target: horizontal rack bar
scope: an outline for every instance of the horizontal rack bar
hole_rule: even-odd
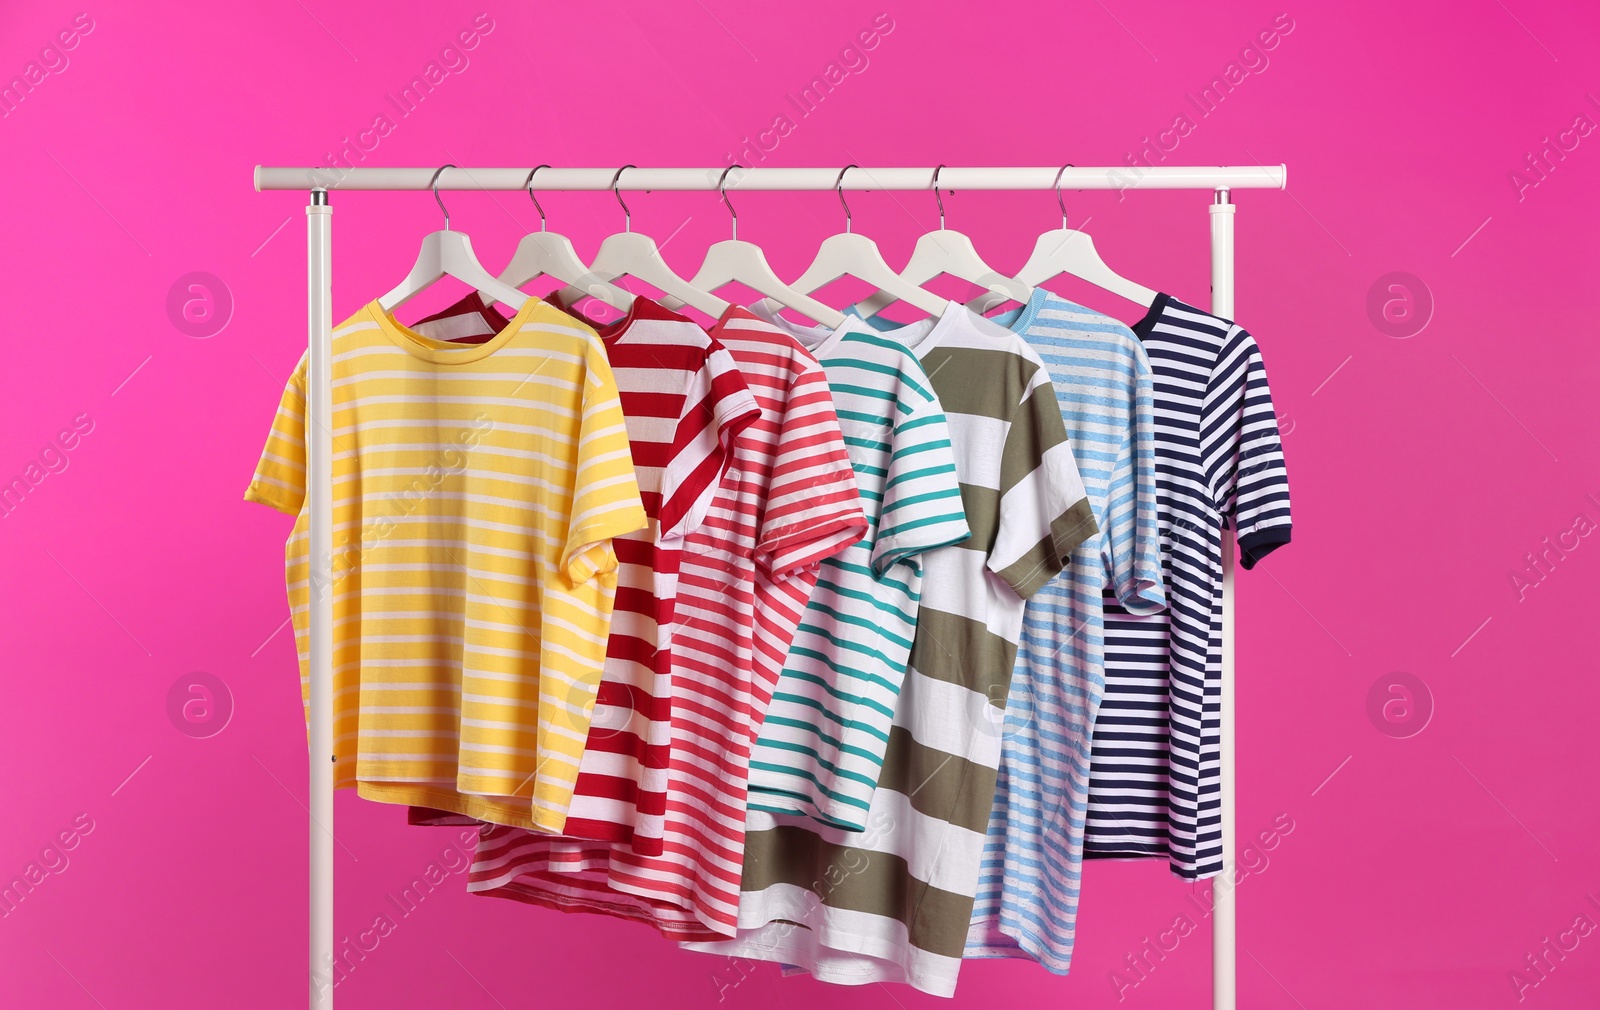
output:
[[[1059,172],[1062,190],[1194,189],[1285,189],[1286,165],[1168,167],[1157,166],[1061,167],[943,167],[938,171],[941,190],[1051,190]],[[428,189],[438,168],[341,167],[302,168],[257,166],[253,172],[256,190],[318,190],[407,191]],[[840,168],[762,168],[737,169],[728,175],[727,188],[745,191],[825,191],[834,189],[839,180]],[[627,191],[715,191],[725,168],[632,168],[623,172],[616,188]],[[854,167],[843,176],[842,189],[853,191],[892,190],[909,191],[929,189],[936,169]],[[437,189],[449,191],[523,190],[531,168],[451,168],[439,175]],[[533,181],[535,191],[605,191],[611,189],[617,168],[551,168],[541,169]]]

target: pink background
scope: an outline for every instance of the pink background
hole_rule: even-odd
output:
[[[1185,113],[1193,125],[1166,164],[1289,164],[1289,192],[1239,192],[1237,316],[1261,338],[1280,412],[1296,500],[1296,543],[1239,580],[1240,829],[1248,838],[1286,814],[1295,826],[1271,851],[1248,853],[1240,889],[1240,1004],[1251,1008],[1498,1007],[1524,1001],[1550,1008],[1600,1005],[1600,936],[1570,932],[1578,916],[1600,924],[1593,635],[1599,543],[1583,536],[1600,519],[1594,310],[1600,135],[1592,135],[1520,190],[1508,174],[1585,113],[1600,123],[1600,19],[1587,3],[1130,4],[807,4],[782,15],[727,1],[487,8],[494,29],[410,116],[387,101],[475,19],[472,4],[304,2],[220,14],[190,5],[89,7],[93,27],[64,57],[42,52],[79,11],[56,3],[11,4],[0,15],[0,81],[44,60],[57,67],[0,120],[8,345],[0,478],[42,478],[0,522],[4,585],[0,879],[55,865],[0,921],[0,1004],[16,1008],[289,1007],[305,999],[306,761],[280,570],[286,518],[240,500],[285,377],[305,345],[303,195],[251,191],[251,166],[316,164],[385,111],[396,122],[366,165],[719,165],[785,111],[796,121],[762,165],[1118,164]],[[712,1006],[873,1008],[937,1004],[903,987],[831,988],[678,950],[641,927],[468,897],[459,874],[405,916],[388,900],[440,858],[454,832],[406,828],[401,811],[338,797],[338,933],[356,936],[386,912],[398,923],[338,989],[344,1007]],[[957,1005],[1208,1007],[1209,933],[1197,890],[1151,861],[1088,866],[1074,973],[1063,980],[1019,961],[965,967]],[[1067,194],[1113,267],[1147,284],[1207,304],[1207,193]],[[439,215],[426,194],[335,195],[335,319],[397,282]],[[796,275],[841,217],[830,194],[738,194],[744,237],[763,243],[780,274]],[[949,218],[996,267],[1015,269],[1058,213],[1048,193],[947,196]],[[728,226],[714,195],[634,194],[634,221],[685,274]],[[450,195],[453,218],[495,270],[537,218],[522,194]],[[898,262],[937,217],[927,194],[855,195],[855,224]],[[1407,340],[1384,335],[1368,312],[1369,288],[1391,270],[1418,276],[1435,303],[1429,325]],[[204,340],[181,333],[167,312],[168,289],[193,270],[218,276],[234,306],[226,328]],[[168,688],[196,670],[221,678],[234,706],[220,733],[195,739],[168,717]],[[883,10],[894,28],[809,116],[787,103]],[[553,194],[544,205],[585,256],[621,219],[609,195]],[[1434,711],[1419,734],[1401,702],[1373,719],[1368,692],[1399,671],[1420,678]],[[1140,976],[1126,959],[1186,914],[1198,928]],[[1236,60],[1255,68],[1209,116],[1188,100]],[[1295,26],[1262,60],[1244,49],[1284,11]],[[1572,946],[1539,980],[1525,960],[1549,939]],[[1135,307],[1069,284],[1061,289],[1130,321]],[[1570,549],[1530,574],[1525,556],[1563,538]],[[92,831],[45,853],[81,814]],[[52,444],[82,414],[91,432]]]

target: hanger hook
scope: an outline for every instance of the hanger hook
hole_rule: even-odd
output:
[[[932,186],[938,208],[940,224],[940,231],[945,230],[945,212],[939,190],[939,180],[941,169],[946,166],[942,163],[934,169]]]
[[[846,234],[851,233],[852,217],[850,209],[843,194],[842,183],[847,172],[852,168],[856,168],[860,166],[853,163],[842,168],[838,176],[834,187],[846,217]]]
[[[1053,186],[1062,217],[1062,229],[1067,230],[1067,215],[1065,208],[1060,186],[1061,178],[1065,171],[1069,168],[1075,167],[1072,163],[1068,163],[1058,170]]]
[[[526,189],[541,220],[541,232],[547,231],[546,216],[532,188],[532,183],[535,175],[542,169],[552,167],[548,164],[541,164],[530,171],[524,184],[524,188]]]
[[[627,164],[618,169],[613,178],[610,188],[625,214],[625,232],[631,232],[631,212],[621,196],[618,186],[619,181],[624,171],[638,166],[631,164]]]
[[[430,182],[430,187],[444,217],[444,230],[450,230],[450,215],[441,198],[438,191],[438,180],[444,169],[457,167],[452,164],[447,164],[440,167],[434,174]]]
[[[729,173],[735,168],[744,168],[740,165],[735,163],[728,166],[720,176],[718,182],[718,189],[719,195],[730,213],[731,217],[732,238],[737,242],[738,214],[725,193],[725,181]]]

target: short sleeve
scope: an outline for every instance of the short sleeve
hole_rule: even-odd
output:
[[[574,585],[586,582],[597,574],[614,572],[617,562],[610,539],[646,527],[648,519],[641,502],[617,386],[597,336],[590,341],[578,433],[577,461],[567,538],[561,558],[561,568]]]
[[[1117,377],[1118,420],[1123,436],[1113,463],[1107,491],[1106,530],[1102,530],[1102,542],[1109,587],[1117,600],[1131,615],[1149,615],[1166,608],[1166,598],[1161,569],[1161,552],[1156,497],[1153,379],[1148,357],[1136,338],[1130,337]]]
[[[1025,600],[1053,579],[1068,564],[1072,550],[1099,529],[1068,441],[1059,401],[1042,365],[1036,365],[1024,387],[1026,392],[1008,422],[1001,459],[997,533],[987,565]]]
[[[1289,488],[1279,428],[1259,347],[1247,332],[1236,329],[1213,375],[1207,399],[1204,456],[1211,471],[1214,503],[1222,515],[1233,519],[1242,568],[1249,569],[1278,547],[1291,542],[1291,526]]]
[[[872,571],[880,577],[893,565],[939,547],[961,543],[971,536],[965,515],[947,419],[919,364],[908,355],[905,370],[915,370],[898,403],[901,412],[890,437],[891,454],[885,477],[883,498],[871,554]]]
[[[760,417],[760,406],[739,372],[736,362],[720,344],[713,343],[685,389],[684,409],[677,423],[671,457],[661,483],[664,494],[659,518],[661,539],[682,537],[699,527],[707,515],[722,478],[732,459],[737,436]]]
[[[773,469],[758,532],[757,555],[771,576],[779,576],[833,556],[860,539],[868,528],[854,475],[826,378],[820,366],[810,360],[796,375],[782,409]]]
[[[299,515],[306,493],[306,452],[305,431],[307,358],[305,354],[286,385],[274,420],[254,475],[245,493],[245,500],[261,503],[290,515]]]

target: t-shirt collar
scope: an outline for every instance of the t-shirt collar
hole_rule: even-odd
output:
[[[940,315],[902,324],[877,316],[864,317],[858,304],[845,309],[846,318],[838,327],[810,326],[795,323],[780,316],[769,305],[758,303],[750,308],[751,313],[789,334],[814,356],[820,357],[830,352],[847,333],[854,332],[866,334],[879,333],[892,337],[917,354],[938,345],[950,329],[968,317],[980,318],[963,304],[951,299]]]
[[[854,309],[846,310],[844,320],[836,327],[800,324],[785,318],[763,300],[758,302],[749,309],[752,314],[781,330],[792,337],[815,358],[822,359],[831,353],[849,332],[872,332],[872,326],[855,313]]]
[[[550,307],[531,295],[500,331],[480,343],[465,344],[433,338],[402,324],[375,299],[366,308],[369,317],[392,342],[414,356],[438,364],[458,364],[474,362],[489,356],[509,342],[533,315]]]
[[[1039,312],[1043,310],[1050,301],[1058,297],[1040,285],[1034,289],[1027,302],[1017,308],[987,317],[990,321],[1018,333],[1025,333],[1031,327]]]
[[[1142,340],[1146,339],[1153,333],[1155,326],[1164,313],[1172,297],[1165,293],[1160,293],[1152,302],[1145,315],[1129,328]]]
[[[950,328],[967,317],[980,318],[963,304],[951,299],[938,317],[928,317],[903,325],[877,315],[861,319],[860,305],[852,305],[847,311],[851,318],[860,320],[860,332],[879,332],[892,337],[920,356],[924,351],[938,345]]]
[[[669,309],[652,299],[636,294],[624,316],[602,324],[586,318],[571,305],[564,310],[596,330],[601,339],[609,346],[618,342],[641,320],[650,320],[680,322],[693,322],[686,317]]]

